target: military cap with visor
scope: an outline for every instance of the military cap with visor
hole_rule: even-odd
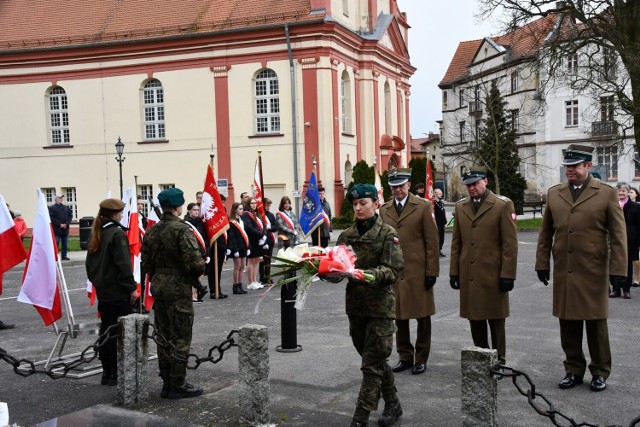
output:
[[[391,186],[398,186],[402,185],[411,180],[411,176],[412,170],[411,168],[401,168],[397,169],[393,169],[389,172],[388,177],[388,184]]]
[[[183,191],[177,188],[171,188],[161,191],[158,196],[158,200],[161,206],[176,207],[182,206],[185,202],[184,195]]]
[[[355,184],[349,191],[348,195],[348,199],[351,203],[354,200],[365,198],[370,198],[374,200],[378,200],[378,194],[377,190],[375,186],[370,184]]]
[[[487,176],[486,168],[478,167],[474,167],[464,173],[463,177],[463,185],[470,185],[482,179],[485,179]]]
[[[563,150],[563,160],[562,165],[566,166],[575,165],[579,164],[586,161],[592,161],[594,147],[576,144],[570,144],[567,149]]]

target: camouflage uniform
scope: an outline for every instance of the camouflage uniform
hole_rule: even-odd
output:
[[[204,273],[205,263],[200,252],[198,243],[190,227],[176,216],[169,213],[164,213],[160,222],[147,231],[142,252],[142,267],[151,277],[151,292],[154,298],[155,326],[159,333],[175,346],[177,355],[186,359],[189,353],[191,343],[194,314],[191,287],[200,288],[199,277]],[[175,361],[159,346],[158,353],[160,376],[165,380],[170,380],[172,385],[184,385],[186,374],[186,362]]]
[[[376,215],[367,221],[356,223],[340,235],[337,243],[351,246],[357,256],[356,267],[374,275],[375,279],[373,283],[365,283],[350,278],[346,291],[346,311],[349,318],[350,333],[354,346],[362,358],[361,371],[364,373],[355,413],[353,418],[363,422],[368,421],[369,413],[377,409],[381,393],[385,403],[397,400],[394,376],[387,362],[392,351],[393,343],[395,308],[395,299],[392,286],[397,279],[398,273],[403,267],[403,259],[397,232]]]

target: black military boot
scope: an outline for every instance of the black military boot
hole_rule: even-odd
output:
[[[241,294],[247,294],[247,290],[246,292],[243,288],[243,284],[241,283],[239,283],[238,286],[238,288]]]
[[[402,416],[403,412],[398,398],[396,400],[389,402],[385,402],[385,406],[383,411],[381,415],[378,420],[378,425],[380,426],[387,427],[392,425]]]
[[[239,284],[233,284],[233,291],[232,293],[236,295],[241,294],[243,293],[239,290]]]
[[[168,378],[162,377],[163,383],[162,389],[160,395],[161,398],[168,398],[170,386],[170,381]]]
[[[197,387],[185,382],[184,384],[180,386],[170,385],[167,398],[171,399],[175,399],[188,398],[200,396],[203,392],[203,388]]]

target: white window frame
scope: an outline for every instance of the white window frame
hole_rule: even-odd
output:
[[[602,96],[600,99],[600,118],[601,122],[614,122],[615,106],[615,102],[613,94],[608,96]]]
[[[518,132],[520,127],[519,120],[519,110],[517,109],[513,109],[515,110],[511,110],[511,116],[512,128],[514,132]]]
[[[48,98],[48,105],[50,132],[49,131],[50,145],[55,146],[66,145],[70,145],[70,133],[69,124],[68,101],[66,91],[60,86],[55,86],[49,91]]]
[[[144,126],[143,133],[145,141],[149,141],[166,140],[166,135],[164,93],[162,83],[157,79],[151,79],[145,83],[142,91],[143,117]]]
[[[150,210],[150,204],[149,199],[154,197],[153,193],[153,189],[152,185],[148,184],[138,185],[137,195],[135,196],[140,195],[142,200],[144,200],[143,210],[143,214],[147,217]]]
[[[518,91],[519,87],[519,75],[517,70],[511,73],[510,80],[511,93],[514,93]]]
[[[460,142],[460,143],[464,143],[465,141],[465,128],[466,124],[465,121],[460,121],[459,124]]]
[[[606,180],[614,180],[618,179],[618,161],[619,157],[618,148],[616,144],[609,146],[604,146],[596,147],[596,150],[598,165],[605,165],[606,167],[607,175]]]
[[[574,100],[565,101],[565,127],[577,127],[579,124],[579,101],[574,99]]]
[[[65,200],[64,204],[70,208],[72,213],[72,220],[77,222],[78,218],[77,193],[75,187],[64,187],[60,190],[65,197],[64,201]]]
[[[255,76],[253,92],[254,94],[255,134],[279,134],[281,130],[279,92],[279,83],[277,75],[273,69],[263,69]]]
[[[341,113],[341,125],[343,133],[352,134],[352,123],[350,115],[351,109],[351,88],[350,79],[348,74],[345,70],[341,75],[340,91]]]
[[[45,198],[47,205],[50,206],[55,203],[56,189],[54,188],[41,188],[41,192],[42,192]]]
[[[466,105],[465,103],[464,94],[465,90],[463,89],[459,89],[459,107],[462,108]]]
[[[573,75],[577,74],[578,70],[578,54],[575,52],[567,55],[566,59],[567,61],[567,73]]]
[[[175,184],[173,183],[168,183],[166,184],[159,184],[159,187],[160,191],[163,191],[168,189],[175,188]]]

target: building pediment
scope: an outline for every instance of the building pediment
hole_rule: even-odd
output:
[[[372,34],[366,35],[362,35],[364,39],[376,40],[379,45],[394,53],[398,56],[405,59],[409,60],[409,53],[406,40],[404,38],[397,19],[394,15],[390,15],[380,14],[378,18],[378,24],[376,29]]]
[[[505,47],[498,44],[488,37],[485,37],[482,41],[475,54],[471,63],[471,64],[475,64],[483,62],[491,58],[504,54],[508,51]]]

